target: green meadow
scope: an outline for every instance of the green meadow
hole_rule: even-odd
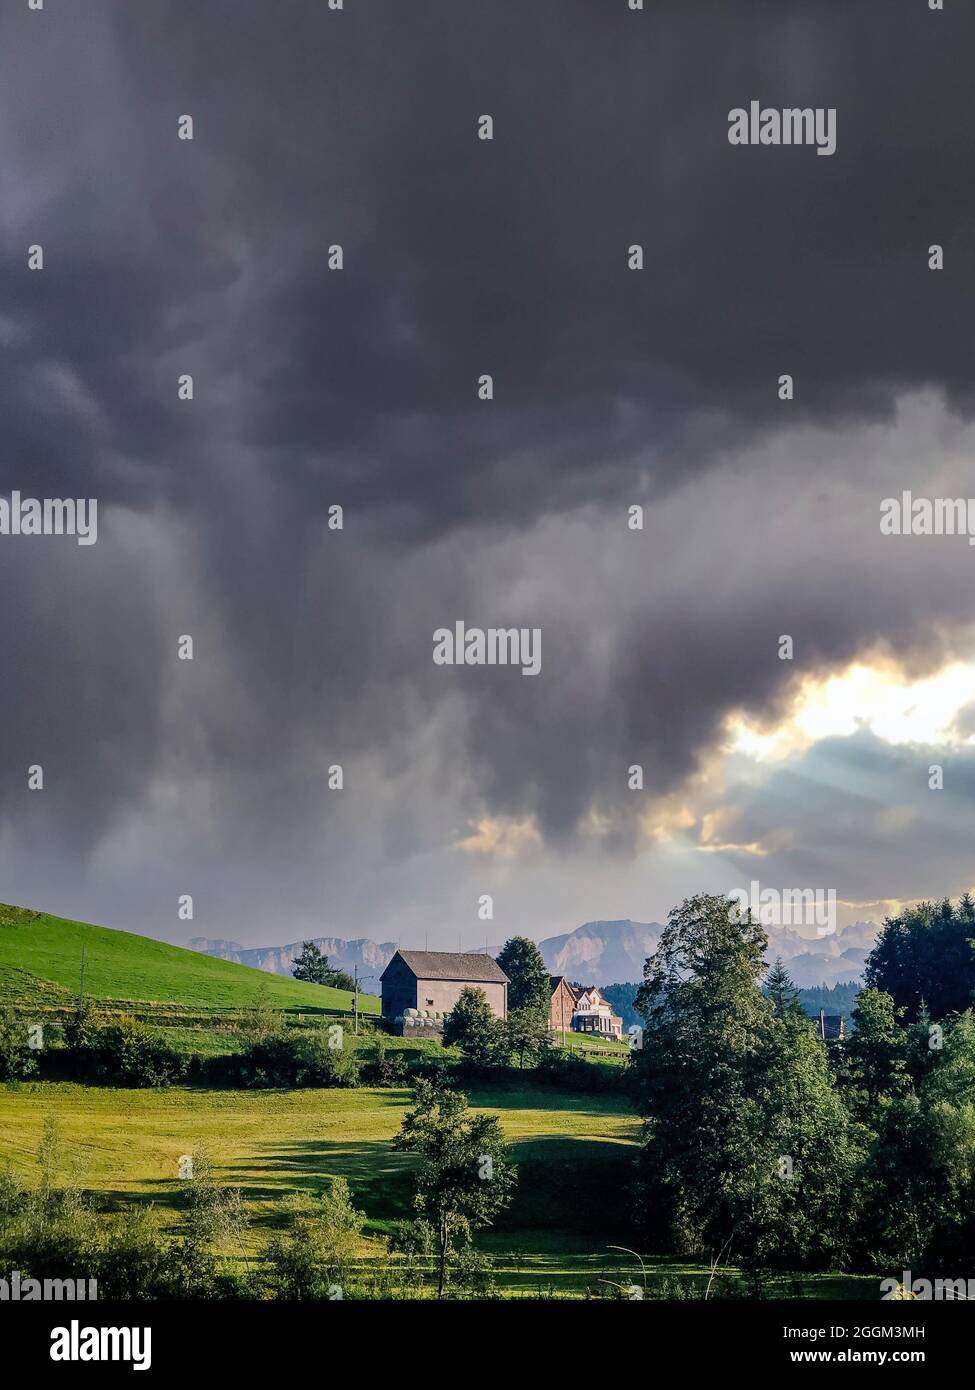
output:
[[[181,1010],[229,1010],[250,1008],[261,994],[270,1007],[308,1012],[351,1012],[351,993],[275,975],[133,934],[0,904],[0,1003],[56,1009],[72,1006],[79,998],[82,947],[85,955],[84,982],[86,998],[109,1005],[174,1004]],[[379,1000],[374,996],[360,995],[360,1011],[378,1014]]]
[[[381,1257],[380,1238],[399,1220],[411,1216],[411,1156],[394,1152],[391,1143],[410,1101],[408,1091],[389,1089],[262,1091],[126,1090],[47,1083],[23,1083],[0,1088],[0,1151],[20,1178],[36,1181],[36,1155],[46,1115],[56,1114],[64,1141],[64,1172],[109,1210],[125,1202],[153,1203],[173,1232],[181,1225],[177,1163],[183,1154],[205,1151],[220,1181],[241,1188],[251,1221],[245,1253],[252,1254],[279,1217],[279,1199],[292,1190],[319,1191],[332,1176],[347,1177],[355,1204],[367,1214],[365,1259]],[[606,1282],[643,1282],[638,1260],[610,1247],[630,1244],[627,1193],[630,1164],[639,1141],[640,1123],[611,1097],[570,1095],[529,1087],[470,1090],[474,1106],[500,1115],[520,1175],[514,1201],[492,1230],[476,1242],[495,1259],[500,1291],[513,1297],[553,1292],[578,1297],[607,1293]],[[804,1276],[805,1297],[875,1297],[875,1281],[842,1276]],[[674,1275],[704,1287],[709,1274],[702,1266],[646,1258],[648,1287]],[[796,1292],[783,1281],[777,1281],[780,1294]]]

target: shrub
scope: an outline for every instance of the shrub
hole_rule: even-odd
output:
[[[240,1054],[212,1059],[198,1070],[206,1079],[225,1084],[254,1088],[329,1087],[355,1087],[359,1079],[359,1064],[354,1052],[340,1036],[341,1046],[334,1046],[337,1024],[320,1028],[283,1031],[252,1040]]]
[[[380,1033],[376,1038],[373,1058],[366,1064],[365,1077],[367,1084],[385,1087],[398,1087],[406,1084],[407,1070],[407,1062],[400,1051],[390,1049],[387,1038]]]
[[[137,1087],[167,1086],[183,1078],[186,1071],[186,1060],[170,1047],[158,1033],[131,1017],[105,1024],[97,1024],[87,1008],[79,1011],[64,1029],[66,1060],[69,1070],[79,1079],[93,1083]]]
[[[98,1235],[97,1218],[84,1196],[75,1189],[42,1188],[31,1190],[18,1189],[8,1181],[5,1185],[3,1214],[0,1218],[0,1266],[4,1271],[17,1269],[25,1276],[38,1279],[71,1277],[87,1278],[93,1275]]]
[[[317,1198],[308,1193],[295,1193],[287,1200],[287,1228],[270,1236],[264,1248],[271,1288],[277,1297],[290,1300],[333,1298],[337,1289],[346,1292],[353,1273],[364,1220],[364,1215],[353,1207],[348,1182],[343,1178],[335,1178],[328,1189]]]
[[[11,1010],[0,1015],[0,1081],[9,1081],[22,1080],[35,1074],[37,1070],[37,1063],[28,1044],[28,1030],[26,1024],[16,1021]]]
[[[601,1093],[626,1089],[628,1082],[628,1068],[621,1065],[588,1061],[575,1055],[569,1051],[553,1047],[542,1054],[535,1070],[535,1077],[545,1084],[563,1090]]]

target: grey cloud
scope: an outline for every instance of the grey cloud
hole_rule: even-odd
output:
[[[552,844],[568,845],[590,806],[616,807],[627,764],[643,760],[655,791],[676,787],[715,743],[728,708],[777,709],[790,676],[773,654],[778,633],[795,631],[803,671],[838,664],[876,643],[925,663],[958,646],[971,613],[967,547],[880,544],[876,502],[897,484],[955,475],[971,403],[971,192],[964,178],[975,99],[968,69],[972,17],[886,3],[655,4],[644,16],[584,3],[376,3],[331,14],[321,5],[94,1],[65,11],[8,16],[3,60],[2,383],[6,487],[99,496],[105,525],[95,556],[4,546],[0,606],[12,656],[3,690],[1,813],[17,848],[19,882],[44,884],[24,838],[94,873],[128,821],[144,857],[171,846],[158,891],[189,862],[243,912],[229,885],[254,860],[307,906],[391,862],[444,854],[472,815],[536,813]],[[432,628],[456,619],[543,626],[543,677],[437,669],[429,661]],[[726,112],[755,96],[770,105],[836,105],[838,153],[729,147]],[[22,750],[43,745],[57,773],[58,794],[25,807]],[[161,789],[181,786],[198,844],[191,850]],[[336,760],[352,769],[345,802],[323,791],[323,769]],[[94,900],[104,918],[129,892],[120,866]],[[175,637],[185,630],[202,635],[193,670],[174,666]],[[902,413],[898,402],[930,387],[944,403]],[[647,532],[626,532],[624,507],[647,504]],[[779,403],[774,383],[782,371],[796,375],[797,401]],[[27,243],[47,247],[43,276],[24,270]],[[176,402],[178,372],[195,374],[197,400]],[[496,116],[494,144],[473,139],[480,112]],[[926,270],[929,242],[946,244],[947,271]],[[477,403],[475,379],[492,371],[498,399]],[[625,247],[644,244],[647,270],[627,272]],[[331,502],[347,507],[343,534],[324,528]],[[174,138],[183,111],[197,120],[193,144]],[[325,269],[331,242],[345,245],[346,270]],[[632,854],[634,830],[620,827],[608,848]]]

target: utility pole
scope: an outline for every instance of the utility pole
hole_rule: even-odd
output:
[[[79,1005],[79,1011],[83,1011],[84,1007],[84,984],[85,962],[85,947],[83,943],[81,955],[80,980]]]
[[[353,1007],[354,1015],[354,1032],[357,1037],[358,1034],[358,1024],[359,1018],[358,1001],[358,997],[360,978],[358,974],[357,962],[354,966],[354,1003]],[[362,980],[370,980],[376,978],[371,976],[362,977]]]

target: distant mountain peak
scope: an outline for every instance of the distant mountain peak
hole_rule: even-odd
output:
[[[654,952],[664,928],[660,923],[619,919],[587,922],[565,934],[548,938],[538,943],[547,967],[552,974],[563,974],[598,986],[642,980],[646,957]],[[798,986],[803,988],[861,979],[862,965],[880,928],[875,923],[857,922],[826,936],[804,936],[793,927],[768,928],[769,945],[767,957],[770,961],[779,955]]]

